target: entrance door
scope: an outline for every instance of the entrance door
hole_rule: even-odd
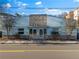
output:
[[[47,29],[41,29],[40,28],[39,33],[40,36],[48,34],[47,33]]]
[[[40,29],[39,32],[40,36],[44,35],[43,34],[43,29]]]

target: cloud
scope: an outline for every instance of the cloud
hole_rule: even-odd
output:
[[[45,13],[51,15],[62,15],[60,14],[64,13],[69,11],[57,9],[44,9]]]
[[[18,1],[20,2],[16,2],[17,6],[20,8],[25,8],[29,5],[26,3],[22,2]]]
[[[79,0],[73,0],[73,2],[79,2]]]
[[[27,4],[27,3],[15,0],[14,1],[17,8],[14,9],[16,9],[16,13],[22,14],[22,15],[26,14],[26,9],[29,4]]]
[[[41,5],[42,3],[43,2],[39,1],[34,4],[36,5]]]
[[[3,4],[4,9],[5,8],[9,8],[13,6],[9,3],[5,3],[7,4]]]

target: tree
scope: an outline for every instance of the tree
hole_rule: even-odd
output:
[[[76,20],[72,19],[73,20],[70,19],[68,20],[66,20],[66,27],[69,31],[69,32],[71,36],[72,32],[76,27]]]
[[[69,34],[71,35],[73,31],[76,27],[76,20],[74,18],[74,11],[69,12],[68,14],[64,15],[64,17],[66,21],[66,29],[67,29]]]
[[[4,15],[3,26],[6,31],[7,31],[7,36],[9,40],[9,38],[10,32],[13,27],[14,27],[15,21],[15,17],[13,15],[7,14],[2,14]]]

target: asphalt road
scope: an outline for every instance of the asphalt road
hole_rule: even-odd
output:
[[[39,45],[33,44],[0,44],[0,59],[79,59],[79,44],[61,44],[47,45],[43,45],[39,44],[41,45],[37,44]]]

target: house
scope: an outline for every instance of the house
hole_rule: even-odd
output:
[[[66,35],[65,31],[66,33],[65,28],[65,23],[66,25],[64,18],[60,18],[55,16],[44,14],[31,14],[33,15],[29,15],[29,36],[35,39],[36,37],[36,39],[39,38],[44,38],[46,36],[50,36],[54,34],[65,35]]]
[[[6,29],[3,28],[3,25],[4,24],[1,24],[2,23],[4,22],[1,21],[2,20],[6,19],[5,18],[5,17],[9,17],[10,19],[10,17],[14,18],[15,23],[13,25],[9,32],[9,35],[12,35],[10,36],[15,35],[26,36],[30,36],[32,38],[37,39],[41,39],[47,37],[45,36],[58,35],[56,34],[61,35],[66,35],[66,27],[65,29],[66,24],[65,19],[60,17],[50,15],[44,14],[33,14],[26,16],[28,15],[25,15],[21,16],[23,15],[18,15],[14,16],[9,14],[4,14],[6,13],[2,14],[1,13],[0,18],[1,19],[0,21],[2,22],[0,23],[1,26],[2,26],[1,28],[3,29],[0,29],[2,33],[2,36],[7,35]]]
[[[11,14],[7,14],[7,13],[0,13],[0,34],[2,38],[2,36],[7,36],[8,34],[9,36],[20,35],[20,36],[23,36],[23,35],[27,36],[29,31],[28,31],[28,25],[29,25],[29,17],[25,15],[22,16],[22,15],[19,15],[19,14],[18,15],[11,15]],[[12,23],[11,25],[8,24],[8,23]],[[10,21],[11,20],[13,19],[13,21]],[[7,20],[4,22],[4,20]],[[10,28],[10,26],[12,27]],[[9,30],[7,30],[8,28]],[[4,25],[6,25],[4,26]],[[7,32],[8,31],[8,33]],[[10,20],[9,20],[10,19]],[[10,21],[10,22],[9,22]],[[6,24],[5,24],[6,23]],[[9,28],[10,28],[10,29]]]

